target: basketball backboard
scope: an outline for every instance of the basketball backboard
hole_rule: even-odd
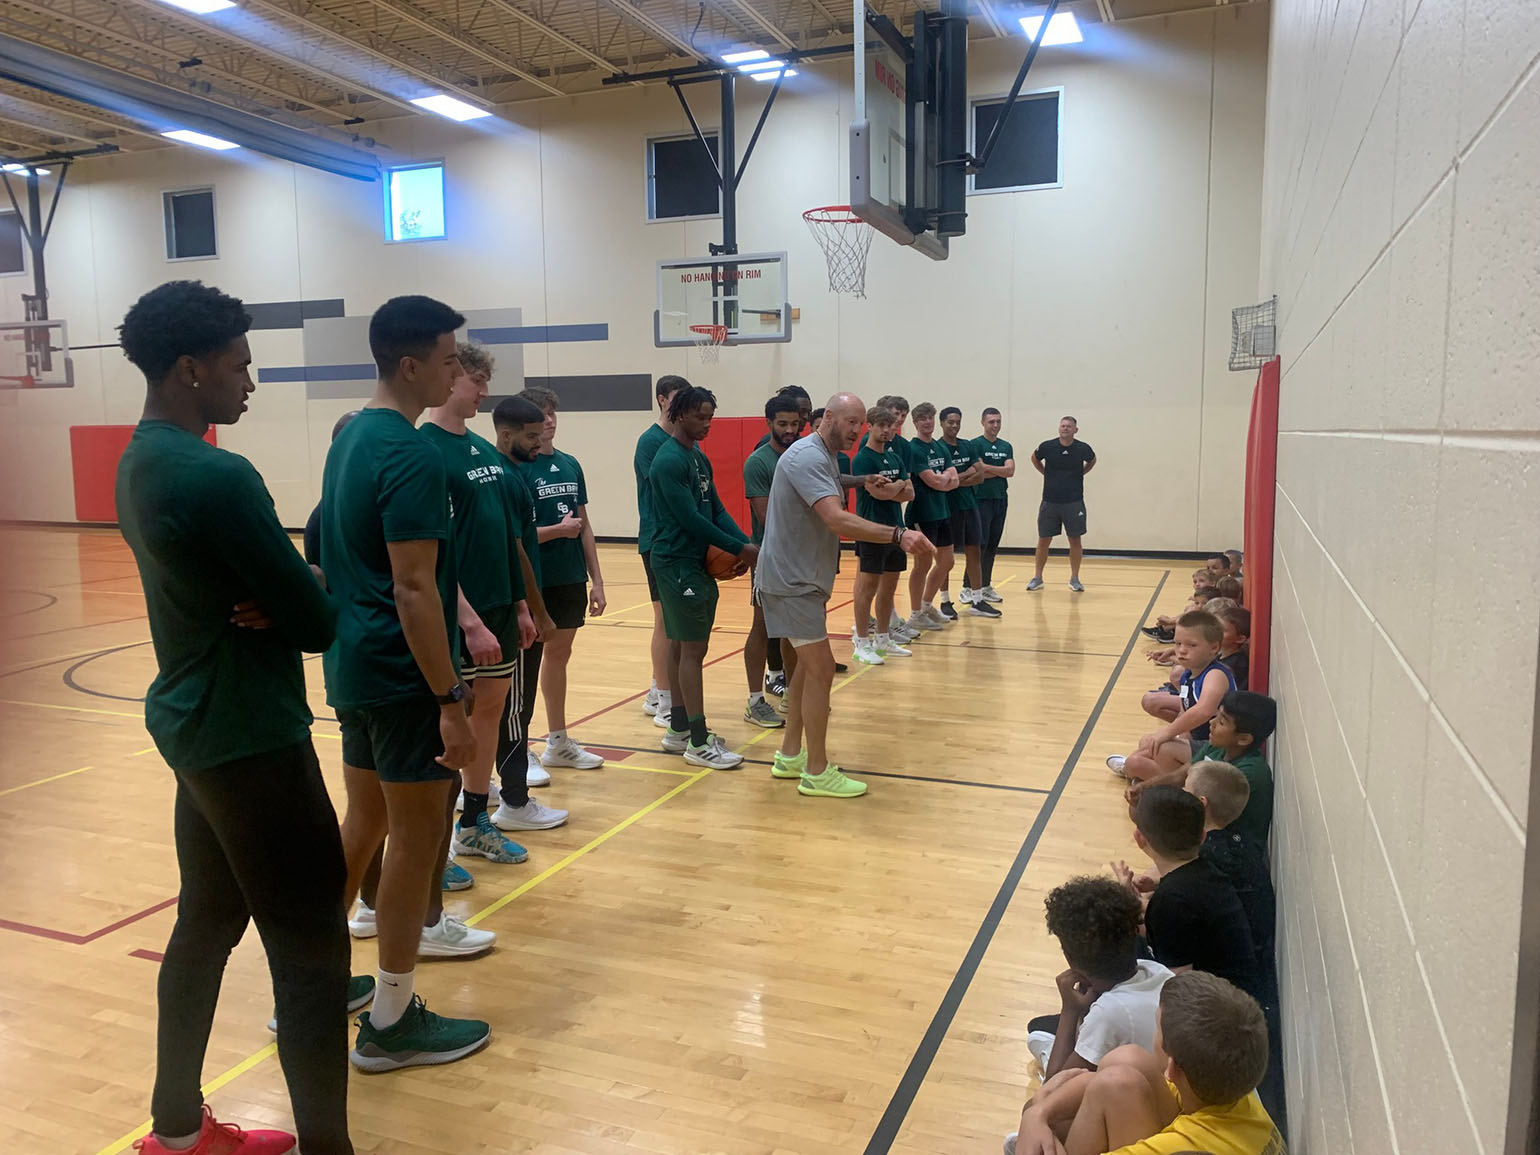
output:
[[[63,319],[26,322],[0,323],[0,389],[68,387],[73,385],[73,367],[70,359],[66,323]]]
[[[698,344],[696,329],[707,326],[727,330],[719,344],[736,345],[782,342],[791,340],[791,310],[789,305],[786,254],[782,251],[666,260],[658,262],[658,306],[653,318],[656,347],[686,347]]]

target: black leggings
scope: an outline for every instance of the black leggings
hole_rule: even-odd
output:
[[[497,755],[497,770],[502,800],[514,809],[526,804],[530,798],[527,778],[529,727],[533,716],[538,685],[538,678],[543,652],[543,643],[536,642],[521,652],[519,663],[515,663],[500,725]]]
[[[197,772],[176,772],[174,832],[181,882],[177,917],[158,975],[157,1071],[152,1101],[153,1130],[172,1137],[196,1133],[201,1126],[201,1074],[227,957],[254,920],[266,952],[272,978],[280,1061],[288,1086],[300,1148],[308,1155],[353,1155],[347,1124],[348,1061],[346,1004],[350,954],[343,902],[346,870],[337,821],[310,741]]]
[[[992,586],[993,567],[1001,540],[1007,513],[1008,498],[980,498],[979,509],[982,524],[981,579],[985,587]]]

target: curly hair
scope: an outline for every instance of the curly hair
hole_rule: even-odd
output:
[[[529,386],[522,390],[518,395],[532,402],[545,414],[558,410],[560,406],[559,397],[553,390],[543,386]]]
[[[1115,983],[1127,979],[1136,968],[1138,953],[1138,933],[1143,910],[1138,899],[1130,890],[1107,877],[1081,876],[1073,878],[1051,891],[1045,901],[1047,930],[1059,940],[1066,962],[1089,977]]]
[[[468,341],[457,343],[457,357],[467,374],[483,373],[490,377],[494,371],[495,360],[483,344]]]
[[[251,329],[252,320],[241,300],[197,281],[169,281],[143,295],[128,311],[118,329],[124,353],[152,384],[159,383],[183,355],[203,359],[221,350]]]
[[[710,390],[698,386],[686,385],[675,394],[670,403],[667,416],[670,422],[677,422],[686,414],[697,409],[706,404],[716,406],[716,398]]]

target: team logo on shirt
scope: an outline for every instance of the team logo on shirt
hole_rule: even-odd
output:
[[[554,463],[550,467],[549,472],[556,473],[560,472],[559,466]]]

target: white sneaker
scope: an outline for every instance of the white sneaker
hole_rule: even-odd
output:
[[[541,764],[546,767],[568,767],[586,770],[598,769],[604,765],[604,759],[580,746],[568,735],[559,740],[547,743],[540,760]]]
[[[660,741],[661,749],[665,752],[676,754],[682,754],[686,752],[689,735],[688,731],[674,731],[670,726]]]
[[[659,702],[659,693],[656,687],[652,687],[643,698],[641,707],[644,713],[655,716],[656,714]]]
[[[500,803],[500,787],[498,782],[494,781],[489,785],[488,802],[489,807],[495,806]],[[465,797],[463,789],[459,794],[456,804],[456,810],[463,811],[465,807]]]
[[[348,920],[348,927],[350,935],[354,938],[361,939],[376,937],[378,933],[376,911],[359,899],[355,910]]]
[[[959,600],[962,604],[969,605],[973,604],[976,595],[969,587],[965,586],[961,588]]]
[[[418,958],[435,958],[466,957],[482,953],[492,948],[496,941],[496,933],[469,927],[463,922],[445,913],[434,926],[422,928],[418,951]]]
[[[1109,770],[1117,776],[1126,779],[1127,775],[1125,770],[1126,756],[1118,755],[1113,755],[1106,758],[1106,764]]]
[[[527,751],[526,785],[532,788],[550,785],[551,777],[541,764],[539,757],[535,755],[533,751]]]
[[[923,609],[914,612],[908,620],[908,628],[915,633],[916,638],[920,633],[927,631],[938,631],[942,629],[941,625],[935,623]]]
[[[869,636],[867,637],[853,636],[853,647],[852,656],[853,660],[870,665],[878,665],[885,664],[883,657],[877,652]]]
[[[884,658],[903,658],[912,656],[912,651],[904,647],[891,635],[878,635],[875,644],[875,651]]]
[[[934,624],[931,628],[941,629],[950,624],[950,620],[934,605],[926,605],[923,610],[927,620]]]
[[[532,798],[522,806],[515,808],[504,802],[491,817],[492,824],[502,830],[539,830],[555,828],[568,822],[569,811],[546,807]]]
[[[984,600],[991,603],[999,603],[1004,600],[995,590],[992,585],[984,588],[981,593]]]
[[[685,762],[716,770],[730,770],[739,768],[744,760],[743,756],[728,749],[717,734],[709,734],[707,743],[702,748],[687,744],[684,753]]]
[[[669,729],[671,725],[670,718],[671,711],[660,707],[653,719],[654,725],[665,730]]]
[[[1029,1052],[1038,1063],[1045,1078],[1055,1039],[1055,1034],[1044,1031],[1032,1031],[1028,1033],[1027,1044]]]

